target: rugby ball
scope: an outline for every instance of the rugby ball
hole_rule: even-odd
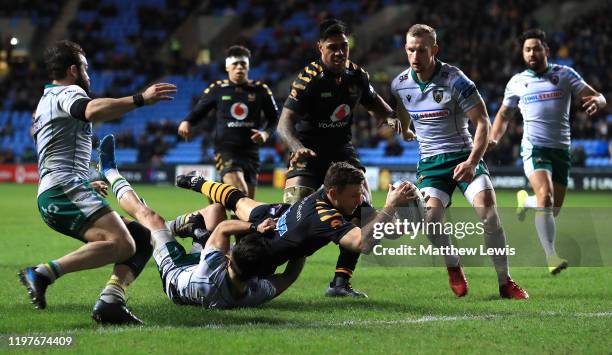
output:
[[[395,218],[401,221],[406,220],[406,221],[416,223],[424,221],[426,216],[426,203],[424,198],[420,190],[416,187],[417,198],[408,202],[406,205],[401,206],[397,208],[395,214]],[[393,188],[398,188],[403,181],[398,181],[393,184]]]

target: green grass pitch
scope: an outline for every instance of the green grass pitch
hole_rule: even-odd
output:
[[[511,269],[513,278],[530,293],[531,299],[524,301],[498,300],[497,282],[492,267],[465,268],[471,290],[467,297],[456,300],[448,287],[444,268],[380,267],[365,263],[358,266],[353,279],[353,286],[368,293],[370,297],[364,300],[330,299],[322,295],[333,274],[338,247],[330,245],[308,259],[302,276],[285,294],[260,308],[221,311],[174,305],[163,294],[158,272],[152,259],[139,278],[128,290],[129,304],[134,312],[147,323],[141,327],[98,327],[90,317],[91,308],[110,273],[111,267],[69,274],[57,281],[47,292],[48,306],[44,311],[35,310],[17,279],[17,272],[20,268],[58,257],[78,247],[79,242],[54,232],[43,223],[36,208],[36,186],[0,184],[0,333],[2,339],[0,353],[8,351],[41,353],[41,348],[14,349],[7,346],[7,335],[72,335],[75,344],[62,350],[89,354],[106,353],[264,353],[269,354],[318,353],[473,353],[609,353],[611,348],[610,331],[612,323],[612,269],[608,267],[571,267],[556,277],[549,276],[543,267],[516,267]],[[201,207],[204,201],[199,195],[167,186],[139,186],[135,188],[151,207],[167,218]],[[566,207],[612,207],[612,193],[572,193],[567,196]],[[258,195],[259,200],[273,202],[281,200],[281,191],[261,188]],[[514,192],[498,191],[498,201],[501,206],[513,206]],[[379,206],[386,196],[382,193],[375,193],[375,205]],[[466,206],[461,196],[455,195],[455,206]],[[58,350],[46,347],[43,351]]]

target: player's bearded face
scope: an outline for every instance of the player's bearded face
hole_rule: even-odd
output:
[[[539,39],[533,39],[531,38],[526,40],[523,45],[523,58],[528,68],[538,72],[545,70],[547,65],[547,57],[549,50]]]
[[[84,56],[80,55],[81,60],[81,64],[78,69],[75,83],[79,86],[85,91],[87,95],[90,95],[90,79],[87,73],[88,65],[88,64]]]
[[[349,51],[348,38],[343,34],[341,35],[335,35],[323,40],[318,41],[318,47],[321,54],[322,61],[327,68],[333,72],[338,73],[342,72],[345,68],[349,55]]]
[[[363,186],[360,184],[346,186],[342,191],[336,193],[336,198],[337,206],[334,206],[344,215],[352,215],[357,208],[363,201]]]

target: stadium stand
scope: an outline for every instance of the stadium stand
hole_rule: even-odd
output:
[[[329,16],[339,17],[355,29],[386,7],[401,3],[389,0],[370,2],[338,1],[294,1],[281,3],[275,11],[267,11],[268,3],[262,0],[242,1],[155,1],[83,0],[67,28],[67,37],[81,44],[89,56],[93,95],[114,97],[130,95],[156,79],[176,83],[180,91],[173,102],[154,108],[145,108],[128,114],[120,121],[98,125],[94,130],[99,137],[112,132],[118,137],[118,158],[121,163],[159,161],[170,164],[212,162],[212,127],[205,126],[203,135],[191,142],[181,142],[176,135],[176,125],[187,113],[203,89],[212,81],[226,76],[220,59],[197,65],[194,60],[177,62],[176,58],[157,56],[159,48],[175,40],[172,33],[193,13],[211,16],[233,16],[239,18],[241,30],[237,42],[248,46],[253,52],[251,77],[268,83],[276,92],[306,64],[317,57],[315,49],[318,22]],[[521,31],[539,23],[530,15],[535,9],[553,4],[545,0],[503,2],[480,0],[472,2],[447,4],[418,0],[410,3],[419,22],[429,23],[438,29],[440,41],[443,45],[441,59],[460,67],[476,82],[487,103],[491,117],[497,112],[507,79],[522,66],[514,40]],[[45,79],[41,58],[13,54],[4,34],[0,41],[4,55],[0,61],[0,162],[35,161],[34,146],[29,134],[30,119]],[[552,62],[573,65],[590,83],[610,97],[612,90],[612,70],[606,65],[607,53],[612,52],[610,34],[610,2],[602,2],[597,8],[575,17],[551,34]],[[382,166],[415,165],[419,150],[414,142],[395,142],[388,131],[380,130],[361,108],[356,113],[354,141],[365,165]],[[611,166],[608,135],[612,127],[612,114],[608,112],[592,119],[575,107],[572,113],[573,147],[584,150],[586,167],[606,168]],[[396,58],[390,63],[405,67],[405,56],[401,54],[407,23],[389,36],[379,37],[366,53],[359,52],[359,64],[375,69],[369,72],[379,93],[390,102],[388,86],[393,75],[377,68],[377,63],[386,63],[386,58]],[[50,26],[62,13],[65,1],[18,2],[10,5],[0,5],[0,18],[25,17],[40,31]],[[493,165],[516,165],[522,128],[519,120],[510,126],[499,150],[488,155],[486,160]],[[262,162],[283,165],[282,149],[278,141],[271,141],[261,151]],[[485,8],[489,16],[471,18],[475,8]],[[279,96],[276,101],[282,106],[285,97]],[[384,155],[393,149],[400,155]]]

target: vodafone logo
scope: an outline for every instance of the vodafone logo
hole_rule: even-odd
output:
[[[346,104],[342,104],[336,108],[330,117],[333,122],[337,122],[343,120],[350,115],[351,109],[350,111],[350,106]]]
[[[247,117],[248,113],[248,106],[241,102],[236,102],[231,106],[230,111],[232,117],[238,120],[243,120]]]

